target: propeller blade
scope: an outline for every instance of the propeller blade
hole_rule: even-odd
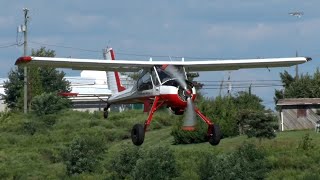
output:
[[[165,71],[171,75],[173,77],[177,79],[177,81],[183,89],[187,89],[187,84],[185,80],[185,76],[184,78],[183,74],[181,74],[177,68],[171,65],[168,65],[164,66],[164,71]]]
[[[190,96],[188,99],[187,97],[187,106],[185,110],[184,122],[183,125],[182,129],[185,130],[191,131],[195,130],[196,120],[196,116],[194,108],[194,105],[192,100]]]

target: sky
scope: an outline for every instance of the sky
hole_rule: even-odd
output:
[[[183,0],[163,0],[159,1],[149,0],[132,1],[128,0],[111,1],[107,0],[96,0],[92,1],[82,0],[60,0],[52,1],[44,0],[40,1],[34,0],[1,0],[0,13],[0,78],[5,78],[14,65],[15,60],[23,54],[23,46],[12,45],[16,43],[20,44],[24,41],[22,34],[17,34],[17,26],[23,23],[23,8],[29,8],[28,53],[43,46],[56,51],[56,57],[93,58],[102,58],[102,48],[111,47],[115,50],[116,59],[124,59],[147,60],[152,56],[154,60],[170,60],[169,57],[182,56],[187,60],[208,59],[228,59],[280,57],[293,57],[298,50],[299,55],[313,57],[312,61],[299,66],[299,73],[313,73],[319,65],[318,60],[320,56],[320,33],[320,1],[314,0],[303,1],[299,0],[245,0]],[[199,81],[220,81],[224,80],[225,84],[229,76],[235,87],[237,82],[251,80],[252,83],[264,83],[269,82],[259,80],[279,80],[279,73],[287,70],[294,75],[294,67],[289,68],[253,69],[228,72],[208,72],[200,73]],[[253,87],[251,91],[263,99],[266,106],[272,108],[274,107],[273,97],[275,88],[280,89],[282,87]],[[206,89],[201,92],[209,97],[213,97],[220,93],[219,89]],[[289,16],[289,12],[300,11],[305,14],[300,18]],[[68,76],[79,75],[79,72],[67,71]],[[242,90],[233,88],[232,93]],[[164,58],[156,57],[157,55],[168,56]],[[226,94],[227,90],[223,89],[222,94]],[[209,82],[216,85],[221,82]]]

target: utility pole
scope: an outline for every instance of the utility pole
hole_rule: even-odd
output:
[[[293,16],[299,19],[304,15],[304,12],[300,11],[296,11],[294,12],[290,12],[289,15]],[[296,65],[295,71],[296,73],[295,78],[297,79],[299,78],[298,69],[298,65]],[[298,57],[298,47],[296,50],[296,57]],[[298,29],[296,29],[297,33],[296,37],[297,36],[298,38]],[[298,44],[297,42],[294,44]]]
[[[28,71],[27,66],[24,66],[24,113],[26,114],[28,111],[28,78],[27,73]],[[27,33],[28,27],[27,29],[28,19],[28,11],[30,11],[26,8],[23,8],[24,14],[24,25],[22,26],[22,30],[24,33],[24,56],[27,56]]]

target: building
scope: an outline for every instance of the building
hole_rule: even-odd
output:
[[[282,131],[289,130],[310,129],[314,129],[316,125],[316,123],[320,118],[320,98],[290,98],[288,99],[281,99],[277,102],[277,106],[280,108],[280,112],[279,129]]]
[[[6,107],[6,104],[5,104],[3,99],[2,96],[3,95],[5,94],[3,85],[5,80],[7,79],[1,78],[0,79],[0,112],[1,112],[5,111]]]
[[[65,77],[71,84],[71,93],[61,93],[67,96],[72,102],[74,110],[89,111],[103,110],[106,105],[105,101],[109,98],[112,94],[117,92],[117,88],[113,72],[97,71],[90,71],[86,70],[81,71],[80,76]],[[6,105],[5,105],[3,100],[1,94],[5,94],[4,91],[3,84],[8,78],[0,78],[0,112],[2,112],[6,109]],[[134,83],[134,81],[126,75],[120,74],[120,79],[123,85],[127,88],[132,87]],[[113,111],[121,111],[130,108],[135,108],[131,105],[115,105],[111,107]]]

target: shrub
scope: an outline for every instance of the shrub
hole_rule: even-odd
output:
[[[31,135],[34,135],[37,130],[37,124],[35,122],[29,121],[28,122],[24,122],[23,124],[23,128],[22,126],[24,132]]]
[[[300,141],[298,147],[298,149],[303,150],[309,150],[314,148],[315,146],[314,142],[313,144],[313,140],[310,136],[308,132]]]
[[[79,174],[83,172],[93,172],[97,166],[100,158],[102,158],[100,156],[104,151],[105,150],[103,138],[90,136],[83,136],[73,140],[69,146],[62,152],[62,156],[67,167],[67,171],[69,175],[75,174]]]
[[[134,169],[132,173],[133,179],[142,180],[164,179],[171,179],[178,176],[178,172],[176,167],[177,167],[173,152],[167,147],[160,146],[156,146],[148,149],[142,152],[143,156],[138,160]]]
[[[173,144],[182,144],[199,143],[207,141],[207,130],[208,128],[206,124],[198,119],[197,121],[196,130],[194,131],[186,131],[182,129],[183,121],[184,120],[177,121],[173,128],[172,129],[171,135],[173,136],[174,140]]]
[[[67,99],[59,96],[53,93],[44,93],[40,95],[33,98],[33,99],[31,102],[31,108],[34,112],[36,115],[40,116],[48,114],[52,114],[56,113],[61,110],[66,108],[70,107],[70,101]]]
[[[234,152],[223,156],[216,157],[212,155],[206,155],[200,164],[199,169],[199,173],[200,179],[260,179],[264,179],[268,170],[268,163],[265,157],[265,154],[259,150],[252,144],[244,144]]]
[[[111,161],[109,169],[113,172],[113,178],[118,179],[124,179],[129,178],[131,173],[135,166],[138,159],[140,158],[139,149],[138,147],[134,146],[130,143],[131,144],[124,144],[120,147],[118,152],[113,157]]]

